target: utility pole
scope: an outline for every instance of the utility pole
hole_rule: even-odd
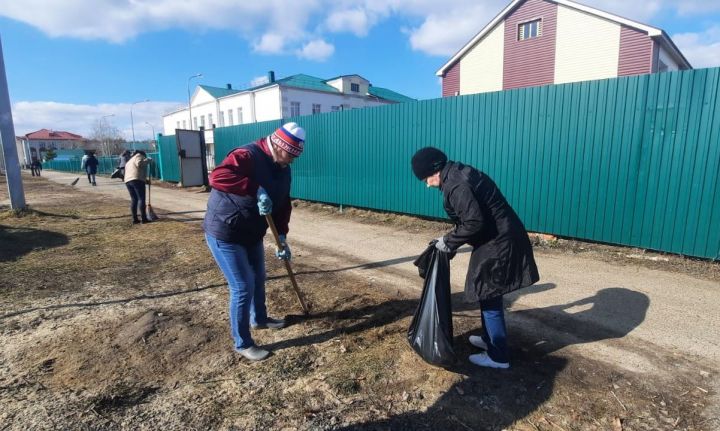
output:
[[[5,162],[5,168],[8,188],[10,199],[11,209],[16,210],[24,209],[26,205],[15,139],[15,134],[4,62],[4,55],[2,49],[2,43],[0,38],[0,142]]]

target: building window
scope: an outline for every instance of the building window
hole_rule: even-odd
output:
[[[238,124],[243,124],[243,109],[244,108],[240,107],[238,108],[237,109],[237,118]]]
[[[518,40],[524,40],[538,37],[542,35],[542,23],[541,19],[537,19],[529,22],[520,23],[518,27]]]
[[[313,104],[312,107],[312,113],[315,114],[319,114],[321,111],[321,105],[319,104]]]
[[[193,117],[193,130],[197,130],[198,128],[197,117]]]
[[[331,110],[332,112],[336,112],[340,111],[340,106],[331,106]]]
[[[354,92],[358,92],[360,91],[359,86],[359,84],[355,83],[351,83],[351,91]]]
[[[224,127],[224,122],[225,115],[224,111],[220,111],[219,116],[219,125],[220,127]]]
[[[210,128],[214,128],[213,117],[212,113],[208,114],[208,125]]]
[[[300,102],[292,102],[290,103],[291,111],[290,116],[292,117],[301,115],[300,114]]]

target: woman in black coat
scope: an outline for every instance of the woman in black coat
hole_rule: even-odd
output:
[[[418,151],[412,158],[413,173],[429,187],[439,187],[443,194],[445,211],[456,226],[453,230],[437,240],[436,248],[447,253],[455,252],[460,246],[467,243],[473,247],[465,284],[466,299],[473,302],[479,301],[482,312],[482,335],[470,337],[470,343],[488,352],[471,355],[468,359],[476,365],[497,368],[509,368],[509,360],[503,304],[503,294],[537,283],[539,276],[528,235],[523,224],[491,178],[473,167],[447,160],[447,156],[437,148],[427,147]]]

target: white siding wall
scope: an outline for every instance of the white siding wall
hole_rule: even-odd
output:
[[[290,102],[300,102],[300,115],[312,115],[312,104],[321,104],[321,113],[332,112],[332,106],[339,106],[343,110],[377,106],[381,106],[387,103],[364,97],[360,97],[347,95],[304,90],[291,88],[284,88],[282,92],[283,107],[283,118],[290,117]]]
[[[620,25],[558,4],[555,70],[555,83],[561,83],[608,78],[617,76],[619,58],[620,36],[621,29]]]
[[[672,58],[664,48],[660,48],[659,55],[659,60],[661,61],[668,66],[668,71],[680,70],[679,69],[679,65]]]
[[[280,94],[279,86],[275,86],[269,88],[260,90],[255,92],[256,122],[259,122],[278,119],[282,117]]]
[[[503,90],[504,26],[504,22],[501,22],[468,52],[462,57],[460,65],[460,94],[469,94]]]

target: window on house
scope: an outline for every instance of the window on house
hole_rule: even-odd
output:
[[[244,108],[240,107],[238,108],[237,109],[237,118],[238,124],[242,124],[244,123],[243,118],[243,109]]]
[[[234,124],[233,116],[233,112],[232,110],[228,110],[228,122],[229,126],[235,125]]]
[[[536,20],[530,21],[519,24],[518,29],[518,40],[524,40],[538,37],[542,35],[542,22],[541,18]]]
[[[219,114],[219,125],[220,127],[224,127],[225,113],[224,111],[220,111]]]
[[[312,113],[315,114],[319,114],[321,111],[321,105],[319,104],[313,104],[312,107]]]
[[[198,126],[197,117],[193,117],[193,128],[194,130],[198,129]]]
[[[359,92],[359,84],[355,83],[351,83],[351,91],[354,92]]]
[[[290,116],[292,117],[301,115],[300,114],[300,102],[291,102],[290,105],[291,109]]]
[[[208,114],[208,124],[210,128],[214,128],[213,117],[213,115],[212,114]]]
[[[340,106],[331,106],[331,111],[334,112],[340,111]]]

